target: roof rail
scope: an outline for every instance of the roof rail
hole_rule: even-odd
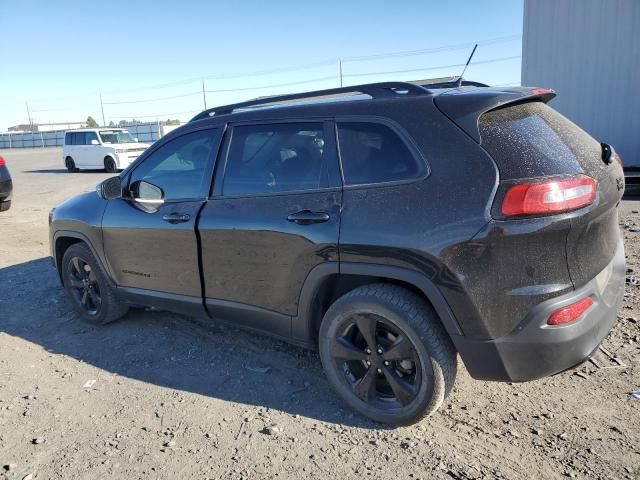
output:
[[[248,107],[263,106],[284,103],[296,100],[321,97],[342,96],[359,93],[369,95],[373,98],[388,98],[397,95],[426,95],[431,93],[428,89],[422,86],[406,82],[383,82],[376,83],[329,89],[293,94],[265,97],[248,101],[207,109],[192,118],[191,121],[200,120],[215,115],[221,115],[231,113],[235,110]]]

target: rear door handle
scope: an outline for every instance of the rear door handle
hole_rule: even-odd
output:
[[[288,221],[303,225],[306,225],[316,223],[322,223],[328,221],[330,218],[329,214],[322,212],[315,212],[308,210],[303,210],[296,213],[292,213],[286,217]]]
[[[180,214],[175,213],[171,214],[163,215],[162,220],[171,224],[184,223],[190,220],[190,215],[188,214]]]

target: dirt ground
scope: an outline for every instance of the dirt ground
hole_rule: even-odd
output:
[[[525,384],[488,383],[471,380],[461,363],[456,387],[441,410],[419,425],[394,429],[379,426],[356,415],[340,402],[327,383],[317,354],[211,322],[199,321],[168,313],[133,311],[122,320],[102,328],[79,323],[67,303],[48,257],[47,214],[52,207],[73,194],[92,189],[106,174],[101,172],[68,174],[63,168],[60,149],[2,152],[14,177],[15,193],[12,209],[0,215],[0,479],[91,479],[95,478],[150,479],[198,478],[202,479],[377,478],[385,479],[472,478],[640,478],[640,402],[628,394],[640,388],[640,286],[629,284],[619,320],[603,345],[619,362],[602,355],[599,368],[591,363],[553,377]],[[621,222],[626,242],[629,275],[640,275],[640,234],[629,231],[627,227],[640,224],[640,199],[630,198],[621,205]]]

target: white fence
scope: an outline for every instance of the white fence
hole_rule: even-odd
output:
[[[47,132],[16,132],[0,133],[0,149],[27,148],[37,148],[63,146],[65,130],[59,130]],[[154,123],[144,123],[121,127],[127,129],[133,137],[137,137],[140,142],[147,143],[152,143],[176,127],[177,126],[165,126]]]

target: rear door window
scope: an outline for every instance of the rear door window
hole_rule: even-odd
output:
[[[422,175],[424,171],[424,163],[418,160],[405,143],[394,130],[384,124],[368,122],[338,122],[337,126],[339,143],[339,149],[345,181],[348,185],[377,183],[413,179]]]
[[[84,145],[85,143],[85,132],[76,132],[72,134],[73,136],[73,145]]]
[[[323,122],[293,123],[241,126],[234,127],[228,151],[223,188],[224,196],[249,195],[321,189],[339,185],[337,159],[334,152],[325,147],[325,131]]]

